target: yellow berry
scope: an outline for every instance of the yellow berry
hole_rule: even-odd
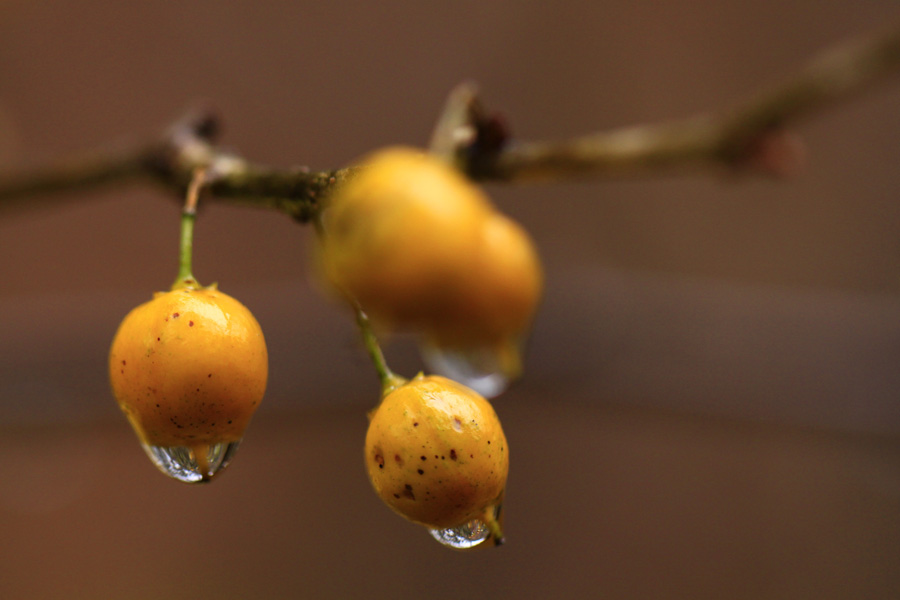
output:
[[[376,492],[388,506],[408,519],[435,530],[459,526],[476,519],[491,521],[502,499],[508,472],[508,447],[500,422],[490,403],[472,390],[443,377],[421,375],[387,394],[371,416],[365,444],[365,461],[370,480]]]
[[[428,329],[429,337],[440,345],[455,346],[503,344],[508,340],[519,336],[529,328],[540,299],[542,288],[542,273],[539,260],[530,237],[517,223],[498,212],[487,217],[481,226],[474,259],[455,292],[457,300],[452,309],[433,322]]]
[[[518,375],[520,345],[530,326],[542,293],[543,280],[540,261],[530,236],[515,222],[496,211],[482,191],[449,165],[425,153],[405,148],[384,149],[363,163],[360,174],[336,191],[324,212],[317,249],[318,271],[333,289],[359,303],[374,322],[383,328],[407,329],[422,335],[428,345],[459,355],[487,355],[508,376]]]
[[[211,446],[239,442],[265,391],[268,371],[267,350],[260,326],[247,308],[235,299],[216,289],[179,289],[155,294],[153,299],[133,309],[121,323],[113,341],[109,357],[110,379],[114,395],[146,449],[184,448],[202,471],[203,480],[213,475],[204,470]]]
[[[490,203],[480,191],[449,166],[419,151],[403,148],[391,148],[379,152],[363,163],[362,172],[335,193],[323,215],[323,235],[319,237],[318,257],[319,271],[333,288],[359,302],[374,321],[386,326],[415,327],[434,321],[434,314],[449,310],[455,301],[454,291],[475,259],[482,222],[491,211]]]

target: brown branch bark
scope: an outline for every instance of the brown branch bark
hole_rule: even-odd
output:
[[[784,137],[785,127],[838,103],[846,101],[877,83],[900,74],[900,22],[881,32],[846,42],[823,52],[787,80],[760,93],[730,110],[663,123],[642,125],[593,134],[568,140],[514,144],[493,155],[480,157],[472,167],[480,178],[507,180],[553,179],[592,176],[644,175],[652,171],[716,164],[779,175],[791,170],[784,162],[801,157],[787,155],[779,165],[761,154],[776,146],[788,152],[797,151],[792,139]]]
[[[454,161],[475,180],[516,181],[556,180],[650,175],[700,167],[719,166],[772,175],[790,174],[802,156],[801,148],[786,127],[827,107],[849,99],[872,86],[900,73],[900,22],[884,31],[838,45],[820,54],[790,78],[729,110],[672,121],[617,129],[559,141],[511,142],[505,123],[482,107],[472,86],[460,86],[450,96],[432,138],[431,150]],[[175,190],[180,199],[195,169],[207,167],[210,176],[207,192],[212,197],[279,210],[301,221],[310,221],[331,188],[353,174],[353,166],[314,173],[305,168],[280,169],[254,164],[216,146],[220,122],[211,111],[201,109],[176,122],[158,141],[88,154],[28,172],[0,174],[0,208],[32,206],[39,195],[56,197],[59,193],[132,180],[153,180]]]

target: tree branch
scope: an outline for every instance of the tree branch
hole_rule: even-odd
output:
[[[507,180],[558,179],[582,176],[608,176],[639,175],[668,168],[715,164],[739,168],[746,167],[776,175],[788,174],[792,169],[785,163],[801,157],[785,156],[781,164],[773,164],[764,153],[774,150],[798,151],[792,137],[784,135],[786,125],[856,95],[878,82],[900,73],[900,22],[882,32],[846,42],[822,53],[788,80],[761,93],[729,111],[662,123],[634,126],[557,142],[534,142],[512,145],[493,155],[482,156],[474,162],[472,169],[481,178]]]
[[[790,175],[802,159],[802,147],[785,126],[851,97],[900,72],[900,22],[885,31],[847,42],[818,55],[794,76],[730,110],[666,122],[628,127],[559,141],[511,142],[506,122],[480,105],[474,86],[464,84],[452,92],[431,140],[432,151],[452,159],[475,180],[517,181],[560,180],[582,177],[644,176],[678,169],[720,166],[768,175]],[[252,205],[273,208],[305,222],[318,212],[320,199],[334,186],[354,174],[355,166],[315,173],[306,168],[278,169],[252,163],[215,145],[221,122],[210,110],[197,110],[178,121],[156,142],[89,154],[28,172],[0,175],[0,208],[31,206],[34,196],[84,189],[136,179],[151,179],[175,190],[181,199],[195,169],[202,167],[209,171],[209,196]]]
[[[25,201],[36,195],[51,194],[97,187],[108,183],[119,182],[146,174],[146,159],[150,152],[137,146],[96,152],[75,157],[36,169],[16,173],[0,174],[0,207],[11,208],[24,205]]]

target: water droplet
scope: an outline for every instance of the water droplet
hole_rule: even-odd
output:
[[[180,481],[191,483],[200,483],[210,481],[228,465],[238,448],[240,441],[212,444],[202,444],[191,447],[184,446],[172,447],[166,447],[147,445],[143,446],[151,461],[165,474]]]
[[[491,537],[491,532],[489,527],[483,520],[476,519],[456,527],[444,529],[430,529],[429,532],[440,544],[456,549],[468,549],[479,545]]]
[[[423,359],[431,370],[469,387],[487,398],[492,398],[504,392],[511,381],[520,374],[520,354],[518,346],[510,343],[497,346],[462,349],[441,347],[425,341],[420,348]]]

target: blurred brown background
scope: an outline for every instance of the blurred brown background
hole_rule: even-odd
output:
[[[108,392],[104,360],[120,317],[175,276],[177,205],[155,188],[136,186],[69,195],[56,205],[0,214],[0,599],[487,598],[900,598],[900,86],[896,81],[801,125],[811,154],[807,172],[788,183],[707,174],[651,180],[488,188],[498,204],[532,230],[544,256],[549,285],[530,348],[526,378],[495,402],[513,451],[507,506],[507,547],[466,554],[446,550],[384,508],[368,487],[360,454],[368,410],[378,389],[346,314],[322,300],[307,283],[307,231],[279,214],[216,204],[207,207],[198,224],[195,272],[249,304],[267,332],[271,358],[270,391],[233,466],[213,485],[195,489],[163,478],[147,461]],[[817,49],[898,18],[896,2],[738,1],[473,2],[87,2],[0,0],[0,170],[26,167],[122,138],[154,135],[197,100],[211,100],[226,118],[225,142],[256,162],[330,169],[386,143],[423,144],[448,90],[464,78],[480,82],[485,102],[504,111],[520,138],[552,138],[723,107],[790,73]],[[411,346],[402,339],[387,348],[393,365],[408,374],[420,367]]]

